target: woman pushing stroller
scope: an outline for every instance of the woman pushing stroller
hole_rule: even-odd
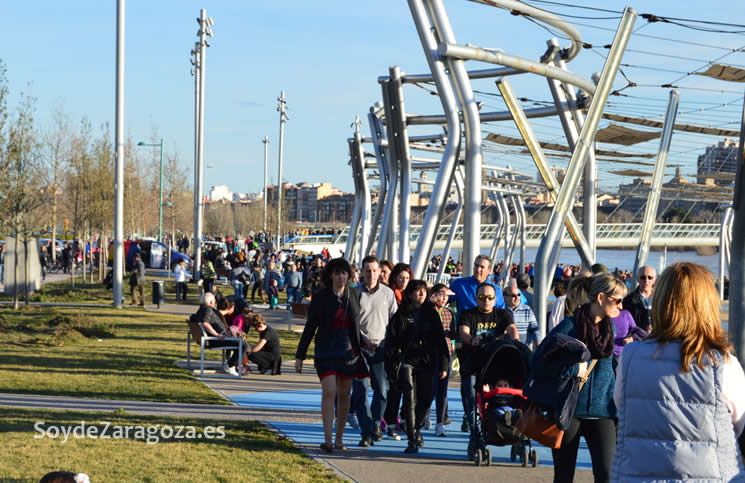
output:
[[[406,425],[408,444],[404,452],[409,454],[418,452],[418,448],[424,445],[420,430],[423,426],[433,395],[432,367],[439,367],[441,379],[446,377],[449,366],[449,354],[439,314],[431,301],[427,300],[427,284],[421,280],[413,280],[406,286],[399,309],[388,325],[385,341],[385,358],[386,370],[390,383],[397,386],[403,395],[403,415]]]

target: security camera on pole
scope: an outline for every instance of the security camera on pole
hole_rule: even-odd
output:
[[[283,139],[284,125],[288,119],[286,112],[287,107],[286,106],[285,93],[283,90],[279,99],[278,97],[279,105],[277,109],[280,113],[279,153],[278,172],[277,199],[277,250],[281,249],[282,244],[281,227],[281,221],[282,193],[283,189],[282,176],[283,148]]]
[[[197,34],[199,38],[198,47],[196,54],[197,58],[195,65],[198,88],[197,96],[196,145],[196,179],[194,195],[195,212],[194,223],[194,244],[195,256],[193,272],[195,280],[199,280],[201,265],[201,247],[203,208],[203,199],[202,182],[203,178],[204,128],[204,97],[206,48],[210,46],[206,36],[213,37],[211,28],[214,24],[213,20],[207,16],[205,9],[201,9],[200,16],[197,20],[199,27]]]

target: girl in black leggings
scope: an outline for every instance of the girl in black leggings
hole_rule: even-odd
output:
[[[427,296],[426,282],[419,280],[412,280],[405,289],[402,303],[397,313],[388,325],[385,343],[386,367],[389,378],[393,383],[391,387],[397,389],[403,396],[402,418],[405,420],[408,443],[405,453],[417,453],[419,447],[424,445],[420,430],[423,426],[433,395],[433,367],[438,368],[441,378],[446,377],[449,366],[449,355],[440,318],[432,302],[426,300]]]

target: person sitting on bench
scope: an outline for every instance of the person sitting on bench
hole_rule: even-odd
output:
[[[221,299],[219,304],[216,302],[214,294],[208,292],[203,295],[203,303],[198,311],[192,316],[195,321],[202,324],[207,335],[211,337],[219,337],[221,340],[211,340],[207,342],[209,347],[236,347],[236,350],[229,351],[229,360],[223,368],[224,371],[231,375],[237,376],[240,369],[238,357],[238,343],[234,341],[228,341],[222,340],[226,337],[232,337],[237,335],[230,331],[228,326],[225,321],[225,316],[233,312],[233,303],[225,299]],[[242,340],[243,350],[245,354],[248,350],[248,344]]]
[[[270,372],[275,375],[281,374],[281,355],[280,340],[276,331],[265,323],[263,316],[257,314],[252,317],[252,323],[254,327],[259,334],[259,341],[253,348],[249,348],[249,352],[248,359],[257,365],[261,373]]]

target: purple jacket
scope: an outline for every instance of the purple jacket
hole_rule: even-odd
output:
[[[626,310],[622,310],[618,317],[610,319],[615,327],[614,354],[618,357],[620,355],[625,344],[623,339],[631,335],[632,329],[637,327],[630,312]]]

